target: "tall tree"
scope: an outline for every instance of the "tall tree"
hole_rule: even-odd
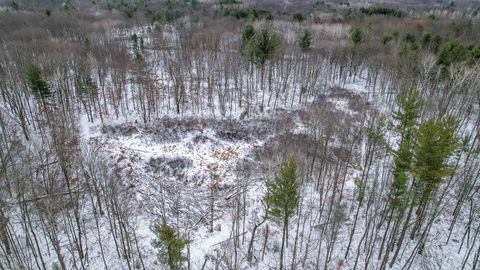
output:
[[[387,228],[384,233],[386,237],[393,219],[393,227],[390,234],[391,238],[388,242],[384,259],[381,264],[386,264],[388,256],[388,252],[398,236],[399,241],[397,247],[392,263],[392,265],[397,256],[404,238],[411,215],[413,206],[411,197],[408,191],[409,180],[413,181],[411,175],[411,168],[413,160],[413,150],[415,137],[414,131],[418,124],[418,119],[423,108],[423,102],[419,96],[419,92],[413,87],[398,94],[396,98],[396,105],[399,107],[393,113],[393,117],[397,122],[396,129],[400,137],[397,149],[393,151],[394,164],[392,173],[393,175],[393,181],[391,185],[388,197],[389,207],[387,211]],[[409,209],[405,222],[400,234],[398,234],[406,209]]]
[[[281,45],[282,39],[281,35],[275,31],[265,28],[258,31],[253,32],[253,36],[251,32],[248,28],[242,34],[242,38],[243,36],[247,37],[251,35],[245,48],[245,55],[247,58],[247,60],[253,63],[262,67],[265,65],[266,61],[272,59],[278,52]]]
[[[459,145],[459,139],[454,135],[458,125],[458,121],[453,116],[449,116],[440,120],[430,119],[420,124],[419,129],[415,132],[417,139],[414,150],[415,160],[412,167],[412,172],[417,181],[416,190],[418,206],[417,211],[417,219],[414,227],[412,231],[411,238],[413,238],[416,231],[421,225],[427,207],[433,193],[438,187],[444,177],[452,175],[454,171],[452,167],[448,163],[448,159]]]
[[[280,253],[280,269],[283,269],[283,258],[285,243],[288,242],[287,235],[288,237],[288,225],[290,217],[294,214],[298,206],[299,202],[298,182],[296,177],[297,169],[297,158],[291,155],[286,162],[282,164],[279,173],[275,176],[274,180],[267,183],[267,192],[265,196],[265,200],[267,205],[267,217],[272,218],[283,223],[282,243]]]
[[[264,75],[265,65],[268,60],[272,60],[279,52],[282,42],[282,36],[275,31],[267,28],[262,29],[254,32],[253,36],[249,39],[244,49],[244,55],[248,61],[260,67],[261,77],[260,84],[262,91],[262,101],[261,106],[263,109],[265,97],[264,80]],[[272,70],[270,67],[270,71]]]
[[[396,127],[400,135],[400,142],[398,148],[394,152],[394,158],[393,181],[391,188],[390,201],[390,206],[392,210],[401,216],[406,205],[404,199],[407,189],[408,177],[413,157],[412,149],[413,147],[413,133],[415,128],[423,106],[423,102],[419,97],[419,93],[415,88],[411,88],[397,95],[396,102],[398,109],[393,112],[393,118],[399,122]]]

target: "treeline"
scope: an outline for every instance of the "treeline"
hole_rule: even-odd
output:
[[[270,11],[262,10],[258,10],[255,8],[250,8],[230,7],[226,7],[224,10],[224,15],[226,16],[230,16],[234,17],[238,19],[245,18],[259,19],[264,18],[268,20],[272,20],[273,16]]]
[[[359,9],[361,13],[371,16],[374,15],[384,15],[398,17],[403,17],[406,15],[403,11],[393,8],[378,6],[370,6],[368,7],[362,7]]]

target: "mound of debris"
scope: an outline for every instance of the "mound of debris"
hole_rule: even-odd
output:
[[[152,170],[156,173],[161,173],[166,176],[171,177],[175,177],[180,178],[184,176],[190,167],[191,169],[193,162],[191,159],[178,157],[173,158],[163,157],[158,157],[156,158],[151,158],[148,163]]]

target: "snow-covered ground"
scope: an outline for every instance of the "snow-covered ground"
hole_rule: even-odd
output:
[[[188,250],[191,269],[214,269],[219,258],[233,252],[232,241],[238,231],[233,230],[235,199],[245,193],[247,200],[246,211],[239,237],[242,242],[236,266],[240,269],[276,269],[278,265],[278,251],[282,228],[277,223],[269,221],[269,237],[263,259],[255,257],[252,264],[246,258],[251,230],[255,224],[261,221],[264,209],[263,198],[265,191],[265,180],[272,176],[275,164],[271,168],[272,172],[265,174],[257,170],[248,173],[248,178],[241,176],[237,168],[241,163],[247,161],[255,165],[259,161],[254,153],[267,147],[281,133],[276,133],[279,125],[271,115],[242,121],[232,120],[219,120],[197,117],[190,117],[178,119],[165,117],[145,126],[133,121],[112,121],[108,124],[90,123],[82,117],[81,126],[82,141],[101,146],[102,152],[121,168],[131,188],[137,211],[138,232],[147,269],[157,269],[156,252],[151,246],[154,236],[150,227],[165,218],[192,240]],[[317,269],[317,247],[326,239],[320,239],[318,212],[321,207],[319,193],[310,181],[302,186],[302,213],[291,220],[290,243],[295,237],[296,224],[300,218],[304,227],[297,253],[306,254],[304,258],[295,258],[298,268]],[[433,228],[423,254],[413,262],[412,269],[457,269],[463,258],[463,252],[457,252],[459,240],[464,232],[454,230],[450,243],[445,245],[445,237],[448,233],[446,224],[450,221],[448,217],[440,216]],[[360,83],[346,86],[347,90],[335,88],[315,105],[306,110],[313,110],[317,107],[327,106],[327,113],[338,113],[337,123],[359,124],[359,117],[368,106]],[[348,215],[346,222],[339,226],[335,249],[327,269],[352,269],[355,261],[343,259],[353,217]],[[293,119],[293,122],[283,121],[282,129],[298,136],[312,132],[298,110],[284,111],[284,118]],[[345,179],[344,196],[353,200],[357,190],[353,180],[362,173],[358,168],[350,168]],[[367,213],[361,211],[352,243],[353,254],[361,245],[362,237],[368,226],[363,221]],[[253,246],[256,256],[262,253],[266,229],[261,225]],[[415,246],[414,242],[405,241],[406,249],[400,256],[402,264],[395,264],[392,269],[400,269]],[[373,239],[380,246],[383,231],[381,228]],[[292,262],[292,247],[286,250],[286,262]],[[384,166],[375,168],[377,176],[390,168]],[[376,268],[374,259],[368,267]],[[359,266],[364,265],[361,253]],[[214,211],[210,218],[212,204]],[[323,268],[323,261],[318,264]]]

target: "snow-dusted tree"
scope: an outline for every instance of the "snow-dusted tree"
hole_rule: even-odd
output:
[[[366,143],[367,143],[365,154],[365,160],[363,164],[362,173],[360,178],[356,178],[354,182],[357,187],[357,206],[354,217],[353,226],[351,230],[346,252],[345,255],[345,259],[347,259],[355,232],[361,207],[362,207],[366,199],[369,176],[372,165],[375,159],[376,153],[381,146],[385,144],[385,124],[386,116],[381,116],[376,115],[369,120],[368,129],[368,134]]]
[[[281,221],[283,226],[282,241],[280,253],[280,269],[283,269],[283,258],[285,243],[288,242],[288,227],[289,219],[295,212],[299,203],[299,199],[298,184],[296,175],[297,171],[297,158],[291,155],[286,162],[282,164],[279,173],[275,176],[274,180],[267,183],[267,192],[265,196],[265,200],[267,204],[267,217],[272,218],[276,220]]]

